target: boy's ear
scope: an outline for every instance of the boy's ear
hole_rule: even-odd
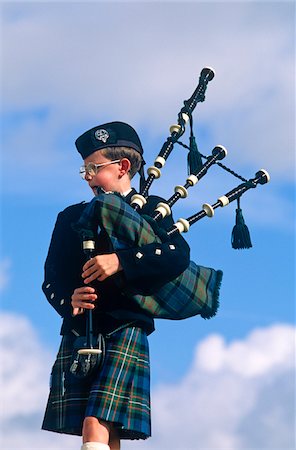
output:
[[[122,158],[121,161],[121,169],[122,175],[123,175],[129,172],[131,167],[131,163],[130,163],[129,159],[125,158]]]

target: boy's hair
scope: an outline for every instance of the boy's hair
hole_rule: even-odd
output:
[[[131,148],[122,146],[123,147],[107,147],[99,151],[105,157],[111,160],[126,158],[130,161],[131,165],[131,169],[129,170],[129,176],[131,180],[139,170],[142,164],[142,158],[141,154],[137,151]]]

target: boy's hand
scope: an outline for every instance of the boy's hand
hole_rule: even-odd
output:
[[[82,276],[84,279],[84,283],[87,284],[95,280],[103,281],[110,276],[122,270],[119,260],[115,252],[111,254],[98,255],[86,262],[86,263],[83,267],[83,271]]]
[[[95,293],[95,289],[89,286],[83,286],[85,287],[76,288],[73,293],[71,297],[71,304],[73,308],[73,316],[84,313],[84,309],[94,309],[95,306],[94,303],[97,298],[97,294]]]

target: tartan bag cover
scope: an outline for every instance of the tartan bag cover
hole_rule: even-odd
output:
[[[222,278],[222,271],[197,265],[192,260],[187,269],[178,277],[155,291],[152,295],[146,296],[135,293],[127,287],[123,287],[123,292],[132,299],[147,313],[155,318],[178,320],[185,319],[199,314],[206,319],[210,318],[216,314],[219,304],[219,290]],[[104,229],[109,237],[114,251],[161,241],[160,237],[156,235],[152,226],[146,219],[135,211],[130,205],[125,202],[119,193],[101,193],[88,204],[74,228],[84,239],[94,239],[100,229]]]

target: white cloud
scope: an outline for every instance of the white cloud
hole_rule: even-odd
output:
[[[5,387],[2,400],[3,404],[3,410],[6,418],[10,419],[18,414],[23,415],[35,413],[41,409],[46,391],[46,383],[40,383],[40,380],[47,380],[49,372],[49,352],[38,343],[38,339],[30,323],[26,318],[6,313],[2,313],[1,318],[1,329],[0,333],[2,346],[1,351],[2,360],[6,363],[2,365],[3,380],[5,380]],[[11,356],[13,351],[13,358]]]
[[[152,409],[153,437],[146,442],[123,442],[123,449],[180,450],[243,450],[274,449],[289,450],[293,448],[294,416],[294,378],[293,374],[295,329],[290,325],[279,324],[265,328],[256,329],[243,339],[227,343],[221,335],[210,335],[197,345],[191,368],[178,384],[159,384],[152,393]],[[46,449],[51,450],[63,448],[73,450],[79,448],[81,438],[40,431],[41,422],[48,392],[48,382],[50,370],[54,357],[39,340],[31,324],[25,317],[7,313],[1,315],[2,399],[2,439],[1,448],[5,450]]]
[[[69,6],[62,3],[43,4],[6,5],[3,9],[3,61],[5,69],[3,73],[3,103],[7,112],[30,111],[45,107],[49,107],[48,129],[37,123],[46,139],[36,135],[35,145],[30,146],[35,158],[40,144],[54,148],[52,136],[57,137],[74,126],[81,132],[98,121],[119,117],[132,122],[141,130],[148,131],[153,139],[167,136],[168,126],[175,121],[183,100],[191,95],[196,85],[201,67],[211,64],[216,70],[216,78],[209,84],[205,103],[197,106],[196,119],[197,131],[206,129],[213,144],[222,143],[229,149],[232,159],[238,166],[251,165],[258,168],[266,165],[273,175],[291,179],[293,175],[293,94],[294,55],[292,42],[294,26],[290,3],[231,2],[221,3],[190,2],[167,5],[160,3],[84,3],[74,2]],[[29,131],[23,130],[24,136],[35,131],[32,123],[28,123]],[[8,147],[21,149],[8,141]]]
[[[268,372],[278,367],[282,371],[290,369],[293,362],[294,336],[291,327],[278,326],[274,326],[266,330],[259,329],[253,331],[248,337],[246,341],[235,341],[227,346],[222,337],[218,335],[213,335],[205,340],[197,349],[195,363],[196,372],[200,370],[206,372],[217,373],[221,371],[229,371],[242,377],[249,378],[261,376],[265,376]]]
[[[1,420],[0,445],[2,450],[17,450],[32,449],[57,450],[61,448],[74,449],[79,447],[79,438],[71,438],[40,431],[48,390],[50,370],[54,356],[39,340],[37,335],[30,322],[23,316],[2,312],[0,318],[1,362]]]
[[[275,325],[267,328],[257,329],[250,333],[245,339],[227,344],[222,336],[213,334],[197,345],[194,360],[190,370],[179,384],[162,385],[157,387],[152,396],[154,438],[146,444],[132,446],[127,448],[174,450],[218,450],[293,449],[295,444],[294,411],[294,372],[295,330],[292,326],[282,325]]]
[[[295,56],[293,48],[294,28],[292,2],[176,2],[169,5],[162,2],[73,2],[66,4],[62,2],[27,2],[11,4],[7,2],[2,7],[2,63],[2,109],[6,118],[3,143],[3,166],[18,162],[22,168],[22,189],[20,195],[19,184],[7,173],[3,173],[5,192],[24,196],[31,195],[63,200],[68,203],[87,199],[86,189],[82,187],[77,175],[80,159],[73,144],[79,134],[97,123],[117,119],[127,121],[134,125],[142,138],[149,167],[169,133],[169,126],[177,120],[177,113],[196,87],[202,66],[212,66],[216,71],[216,76],[208,85],[205,102],[197,105],[194,115],[197,142],[202,153],[208,155],[216,144],[222,144],[228,149],[228,156],[223,162],[247,178],[251,177],[261,168],[268,169],[272,183],[257,190],[247,215],[255,224],[291,230],[294,222],[293,200],[290,187],[295,178],[294,97]],[[185,179],[185,155],[180,166],[178,156],[183,150],[174,150],[163,173],[163,180],[153,186],[153,192],[162,195],[162,185],[170,186],[173,179]],[[200,203],[212,201],[227,191],[219,177],[208,178],[202,183],[208,188]],[[199,194],[192,194],[192,202]]]

